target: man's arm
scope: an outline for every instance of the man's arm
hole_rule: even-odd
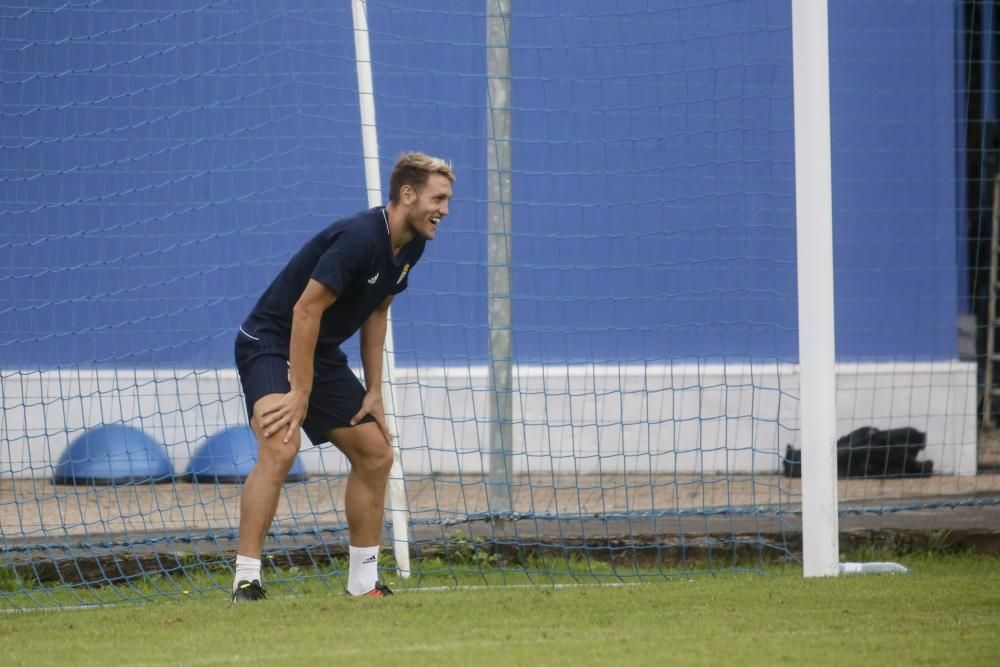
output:
[[[351,425],[355,424],[367,414],[371,414],[382,430],[386,438],[387,442],[391,443],[391,436],[386,422],[381,390],[383,363],[383,351],[387,329],[388,309],[395,295],[389,295],[383,302],[367,319],[361,328],[360,352],[365,375],[366,393],[360,411],[351,419]]]
[[[287,443],[295,429],[300,428],[305,418],[313,381],[313,363],[322,315],[336,300],[336,294],[320,282],[311,278],[293,309],[290,349],[290,360],[289,377],[291,389],[279,402],[263,413],[261,422],[266,438],[283,426],[287,429],[282,442]]]

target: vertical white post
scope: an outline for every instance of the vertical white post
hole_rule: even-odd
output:
[[[352,8],[358,90],[363,147],[363,157],[369,208],[382,204],[378,155],[378,148],[373,85],[367,15],[366,0],[352,0]]]
[[[836,408],[831,166],[828,32],[828,0],[792,0],[792,14],[798,303],[800,374],[800,411],[802,458],[802,515],[804,576],[832,576],[838,574],[839,548],[836,443]]]
[[[383,377],[382,388],[386,409],[387,424],[393,437],[393,460],[387,491],[387,507],[391,511],[394,555],[400,576],[407,579],[410,574],[408,523],[408,509],[398,441],[397,402],[392,379],[395,375],[392,321],[390,312],[387,328],[383,358]],[[369,206],[373,207],[382,204],[378,157],[377,133],[366,4],[365,0],[352,0],[352,8],[358,88],[366,184]]]

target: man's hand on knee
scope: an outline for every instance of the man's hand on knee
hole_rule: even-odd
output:
[[[274,434],[279,433],[281,429],[285,429],[282,442],[287,444],[291,439],[294,432],[301,428],[307,412],[309,397],[308,393],[292,390],[285,394],[274,404],[266,408],[261,412],[259,420],[261,429],[265,437],[270,437]]]
[[[371,415],[377,423],[385,438],[387,443],[391,445],[392,440],[392,436],[388,428],[384,410],[383,399],[380,391],[368,391],[364,397],[360,409],[352,418],[350,422],[350,426],[355,426],[367,415]]]

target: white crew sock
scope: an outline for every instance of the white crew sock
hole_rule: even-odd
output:
[[[369,547],[349,547],[349,567],[347,593],[358,596],[363,595],[374,589],[377,579],[377,570],[379,545]]]
[[[236,570],[233,585],[234,592],[239,582],[244,581],[261,581],[261,560],[245,556],[237,555],[236,562]]]

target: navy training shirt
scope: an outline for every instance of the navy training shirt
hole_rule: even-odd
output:
[[[378,306],[390,295],[401,292],[407,288],[409,272],[422,255],[426,242],[423,237],[417,237],[404,246],[397,255],[393,255],[385,207],[376,207],[335,222],[317,234],[297,252],[264,292],[240,329],[247,335],[288,350],[290,340],[293,308],[312,278],[334,291],[338,299],[322,315],[315,357],[316,361],[345,361],[346,357],[339,346],[356,332]]]

